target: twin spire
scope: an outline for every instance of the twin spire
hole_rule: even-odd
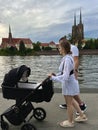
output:
[[[81,9],[80,10],[80,19],[79,24],[82,24],[82,20]],[[74,13],[74,26],[76,26],[76,13]]]

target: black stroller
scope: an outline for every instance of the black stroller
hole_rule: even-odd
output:
[[[39,107],[35,108],[34,107],[31,102],[35,102],[37,103],[45,101],[48,102],[50,101],[54,93],[53,89],[53,85],[52,81],[48,78],[45,79],[42,83],[38,85],[37,83],[29,82],[28,80],[24,82],[21,82],[20,80],[22,76],[25,71],[27,72],[26,77],[29,77],[31,71],[30,68],[25,65],[21,65],[20,67],[15,68],[11,70],[6,74],[5,75],[2,85],[2,93],[4,98],[9,99],[15,100],[15,104],[13,105],[1,114],[1,126],[2,130],[8,130],[9,128],[8,122],[16,126],[21,124],[24,123],[21,127],[21,130],[37,130],[35,126],[29,122],[32,118],[33,117],[39,121],[40,121],[44,120],[46,116],[46,112],[43,108]],[[32,112],[32,113],[27,121],[27,116]],[[29,89],[28,86],[34,86],[34,88],[29,87]],[[4,119],[6,118],[8,121],[7,123]],[[23,85],[22,86],[22,87],[19,86]],[[26,88],[25,86],[26,83]]]

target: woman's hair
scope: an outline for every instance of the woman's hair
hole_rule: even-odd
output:
[[[65,49],[63,50],[65,50],[67,54],[72,54],[71,49],[70,42],[63,37],[63,39],[62,37],[59,41],[60,46],[63,48]]]

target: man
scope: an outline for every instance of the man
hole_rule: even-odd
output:
[[[74,71],[76,79],[77,79],[78,75],[79,59],[79,52],[78,48],[74,45],[71,44],[71,48],[73,59],[74,57],[75,66]],[[75,95],[77,96],[74,96],[74,99],[78,102],[80,107],[83,113],[84,111],[85,113],[86,108],[87,110],[87,105],[81,100],[79,95]],[[59,107],[62,108],[67,108],[67,105],[65,104],[60,104]],[[59,43],[66,40],[66,37],[62,37],[61,39],[60,37]],[[77,115],[80,113],[76,112]]]

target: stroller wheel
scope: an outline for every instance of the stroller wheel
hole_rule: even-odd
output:
[[[21,128],[21,130],[37,130],[35,126],[29,123],[24,124]]]
[[[9,126],[7,122],[3,121],[1,121],[1,126],[2,130],[8,130],[9,128]]]
[[[34,118],[40,121],[44,120],[46,116],[46,113],[44,109],[39,107],[37,108],[35,108],[33,112],[33,114]]]

